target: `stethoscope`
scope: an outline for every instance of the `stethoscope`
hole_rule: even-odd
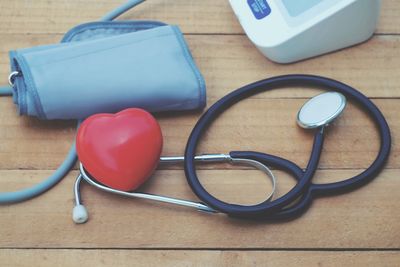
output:
[[[200,118],[190,134],[183,157],[161,157],[159,162],[164,163],[183,162],[186,179],[191,189],[202,202],[196,202],[143,193],[121,191],[100,184],[86,172],[84,166],[80,163],[80,172],[74,185],[75,205],[73,212],[73,220],[77,223],[85,223],[88,218],[87,210],[82,204],[80,193],[80,185],[83,180],[101,190],[127,197],[140,198],[164,202],[189,207],[212,213],[224,213],[232,217],[260,220],[275,220],[292,219],[302,214],[310,205],[315,197],[341,194],[358,188],[366,184],[378,175],[389,157],[391,146],[391,138],[389,126],[379,109],[364,95],[350,86],[334,80],[322,77],[309,75],[285,75],[259,81],[248,85],[234,91],[224,97],[211,106]],[[213,121],[226,110],[241,100],[262,92],[285,87],[299,87],[297,86],[314,87],[331,90],[312,98],[304,104],[298,113],[297,121],[300,126],[307,129],[315,129],[314,142],[308,164],[304,170],[291,161],[272,155],[249,151],[233,151],[228,154],[195,156],[196,149],[202,136]],[[380,140],[380,149],[374,162],[362,173],[342,181],[324,184],[312,184],[312,179],[317,169],[324,142],[324,129],[342,113],[346,105],[346,98],[350,99],[364,109],[373,120],[379,132]],[[200,182],[196,172],[195,161],[218,162],[228,162],[234,164],[248,164],[261,170],[269,176],[272,186],[272,191],[263,203],[247,206],[227,203],[216,198],[206,191]],[[276,184],[276,180],[269,167],[284,170],[296,178],[297,184],[285,195],[273,200]]]

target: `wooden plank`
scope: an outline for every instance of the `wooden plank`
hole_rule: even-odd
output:
[[[295,122],[296,114],[305,100],[301,99],[252,99],[241,102],[219,118],[209,130],[200,145],[198,153],[225,153],[236,150],[251,150],[278,155],[292,160],[304,168],[308,159],[312,144],[313,136],[312,132],[304,130],[298,127]],[[73,139],[75,131],[73,123],[53,122],[43,122],[38,120],[18,117],[15,113],[13,105],[9,99],[0,99],[0,155],[2,159],[0,163],[0,169],[55,169],[63,159]],[[376,156],[378,150],[379,140],[374,126],[365,113],[349,104],[344,114],[328,131],[320,166],[322,168],[366,168]],[[187,113],[178,115],[161,115],[157,117],[161,125],[165,141],[162,155],[181,155],[184,150],[186,141],[200,114]],[[392,129],[393,139],[397,138],[400,128],[399,106],[400,99],[380,99],[374,101],[383,111]],[[387,167],[396,169],[400,164],[400,149],[398,143],[394,141],[391,158]]]
[[[207,84],[209,105],[232,90],[248,83],[271,76],[289,73],[309,73],[328,76],[354,86],[371,98],[382,109],[391,127],[394,141],[392,154],[386,170],[372,183],[350,194],[316,200],[305,215],[293,221],[282,223],[259,223],[230,219],[223,215],[209,215],[177,207],[121,198],[98,191],[86,185],[82,188],[84,204],[89,208],[90,219],[87,224],[78,226],[71,221],[71,212],[73,204],[72,187],[77,171],[73,172],[57,186],[45,194],[28,202],[11,205],[0,205],[0,261],[6,266],[69,266],[84,265],[153,266],[157,265],[170,266],[320,266],[397,266],[400,261],[399,186],[399,149],[396,141],[400,125],[399,109],[400,31],[400,2],[396,0],[383,0],[383,10],[377,34],[370,42],[336,53],[291,65],[278,65],[264,59],[245,36],[229,6],[228,1],[152,0],[123,16],[122,19],[145,19],[152,18],[180,25]],[[258,95],[236,106],[221,117],[207,134],[198,152],[227,152],[231,150],[253,150],[276,154],[294,161],[304,168],[308,158],[313,136],[295,126],[295,116],[304,99],[318,92],[314,90],[299,88]],[[12,191],[35,184],[51,173],[64,158],[75,132],[74,122],[45,122],[17,116],[10,99],[0,99],[0,191]],[[82,22],[95,20],[125,0],[20,1],[1,0],[0,7],[0,85],[5,83],[9,72],[7,50],[57,42],[65,31]],[[322,159],[316,182],[333,182],[359,173],[372,161],[378,148],[377,133],[367,116],[350,104],[344,116],[329,129]],[[261,201],[271,186],[261,172],[241,168],[233,170],[224,165],[199,166],[199,175],[204,186],[213,194],[225,201],[241,204],[254,204]],[[179,155],[184,149],[184,144],[200,113],[157,115],[165,137],[164,155]],[[147,192],[196,200],[185,180],[181,166],[162,167],[142,189]],[[296,183],[283,172],[275,170],[278,180],[278,198],[289,190]],[[13,170],[20,168],[33,170]]]
[[[351,85],[370,97],[400,97],[400,90],[398,86],[400,79],[398,73],[400,69],[400,36],[379,36],[362,45],[314,59],[288,65],[282,65],[274,63],[264,58],[244,36],[215,36],[202,35],[198,36],[187,36],[187,40],[194,56],[195,60],[204,76],[207,86],[207,93],[210,100],[222,97],[231,91],[246,84],[273,76],[294,73],[314,74],[330,77]],[[0,84],[6,84],[9,71],[7,52],[13,49],[57,42],[61,39],[61,35],[4,35],[0,36],[0,58],[4,59],[0,62]],[[283,97],[299,97],[310,96],[314,92],[301,88],[294,90],[281,90],[256,96],[258,98]]]
[[[213,99],[222,97],[234,89],[259,80],[274,76],[295,73],[321,75],[335,79],[351,85],[370,97],[400,97],[400,90],[398,86],[400,79],[397,74],[400,69],[400,38],[391,36],[379,36],[362,45],[320,57],[289,65],[276,64],[264,58],[244,36],[220,36],[216,37],[202,36],[188,36],[187,39],[196,61],[205,78],[208,88],[208,97]],[[264,94],[256,97],[299,97],[310,96],[310,91],[300,89],[283,90]]]
[[[72,187],[76,173],[72,174],[49,192],[28,202],[14,205],[5,205],[0,207],[0,247],[5,248],[147,248],[239,249],[399,249],[400,231],[400,213],[400,194],[398,194],[400,169],[384,171],[378,178],[368,185],[350,194],[316,200],[308,212],[299,219],[283,223],[258,223],[229,218],[223,215],[213,215],[196,212],[188,209],[136,200],[130,200],[107,194],[88,186],[83,186],[83,200],[90,213],[90,221],[83,225],[76,225],[71,221],[72,197]],[[263,195],[261,190],[267,190],[267,184],[258,172],[251,170],[202,170],[199,174],[205,187],[222,200],[238,203],[260,201]],[[196,200],[185,181],[183,172],[176,170],[158,171],[143,190],[149,192]],[[47,171],[0,171],[0,188],[4,191],[14,190],[35,183],[51,172]],[[357,173],[362,170],[330,170],[318,172],[317,183],[336,181]],[[279,196],[289,190],[295,182],[281,172],[276,172],[279,183]]]
[[[39,264],[43,267],[52,266],[63,266],[67,267],[84,266],[118,266],[122,267],[127,266],[162,266],[185,267],[206,266],[218,266],[222,267],[245,266],[318,266],[377,266],[397,266],[400,259],[400,253],[396,252],[344,252],[296,251],[292,252],[284,251],[175,251],[166,250],[156,251],[120,250],[21,250],[5,249],[7,250],[0,250],[0,260],[9,264],[9,266],[22,267],[29,267],[33,264]]]
[[[116,1],[100,0],[46,1],[48,0],[24,1],[1,0],[0,5],[0,9],[2,13],[0,17],[0,33],[63,33],[74,26],[81,23],[89,21],[95,21],[105,14],[125,1],[121,0]],[[141,19],[151,19],[163,21],[172,24],[178,24],[185,33],[207,33],[242,34],[243,32],[229,5],[228,1],[222,0],[215,1],[211,0],[204,0],[200,1],[192,0],[176,0],[172,1],[158,0],[151,0],[137,7],[120,18],[132,20]],[[398,15],[400,11],[400,3],[396,0],[383,0],[381,19],[377,31],[379,33],[389,33],[400,34],[400,19]]]

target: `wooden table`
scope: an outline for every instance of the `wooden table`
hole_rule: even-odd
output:
[[[290,73],[307,73],[328,76],[354,86],[371,98],[381,108],[391,127],[393,138],[392,154],[385,170],[372,183],[350,194],[316,200],[306,215],[296,220],[283,223],[254,223],[231,219],[221,215],[209,215],[171,206],[124,199],[98,191],[88,186],[83,187],[83,198],[90,212],[90,221],[84,225],[75,225],[70,218],[73,205],[72,186],[77,173],[76,169],[60,183],[47,193],[28,202],[0,207],[0,266],[269,266],[400,266],[400,148],[398,144],[400,128],[400,0],[383,0],[382,14],[376,35],[367,43],[329,55],[291,65],[277,65],[262,57],[245,36],[226,1],[199,0],[151,0],[125,15],[123,19],[154,19],[180,25],[207,83],[208,105],[234,89],[251,82],[276,75]],[[239,104],[222,116],[210,130],[201,145],[199,152],[227,152],[231,150],[251,150],[268,152],[290,159],[304,167],[308,159],[313,136],[295,125],[296,112],[305,100],[319,92],[304,87],[257,95]],[[1,98],[0,103],[0,191],[9,191],[33,185],[51,173],[63,159],[74,137],[74,122],[45,122],[16,115],[15,108],[10,98]],[[57,42],[68,29],[82,22],[94,21],[123,1],[99,0],[76,0],[72,1],[50,0],[23,1],[0,0],[0,82],[5,85],[9,71],[7,50]],[[379,148],[377,133],[367,115],[351,104],[343,116],[329,130],[316,182],[336,181],[360,172],[372,162]],[[203,183],[214,194],[224,200],[250,204],[262,201],[269,184],[259,172],[245,168],[232,170],[226,165],[201,166],[200,175]],[[200,114],[196,113],[158,116],[165,138],[164,155],[180,155],[190,131]],[[180,165],[160,169],[144,188],[149,192],[196,200],[187,185]],[[282,195],[294,185],[294,180],[278,170],[278,195]]]

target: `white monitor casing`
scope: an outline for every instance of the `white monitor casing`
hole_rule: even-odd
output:
[[[280,63],[289,63],[313,57],[357,44],[368,40],[373,34],[376,28],[380,12],[381,0],[321,0],[315,5],[303,12],[293,15],[285,5],[289,0],[230,0],[230,3],[244,30],[249,38],[265,56],[274,61]],[[251,6],[251,2],[256,6],[257,10],[260,5],[268,5],[268,15],[259,19]],[[308,0],[296,0],[299,1],[310,1]]]

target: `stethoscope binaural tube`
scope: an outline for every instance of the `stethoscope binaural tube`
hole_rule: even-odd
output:
[[[137,198],[182,206],[195,209],[199,211],[213,213],[217,213],[219,212],[209,207],[203,203],[180,199],[164,196],[138,192],[128,192],[114,189],[101,184],[90,176],[86,171],[81,162],[80,165],[80,172],[74,184],[74,193],[75,205],[72,214],[73,221],[78,224],[85,223],[89,217],[87,209],[82,203],[80,189],[81,182],[84,180],[89,184],[103,191],[125,197],[132,198]],[[205,155],[199,155],[195,157],[195,161],[206,163],[216,163],[220,162],[229,163],[233,165],[247,165],[255,168],[267,175],[271,183],[272,188],[265,201],[269,201],[273,198],[276,188],[276,179],[272,171],[264,164],[256,160],[244,157],[237,157],[233,158],[229,155],[225,154],[209,154]],[[174,164],[184,162],[184,157],[179,157],[173,156],[171,157],[160,157],[160,164]]]
[[[233,217],[269,220],[293,218],[303,213],[310,205],[314,196],[335,195],[355,189],[371,181],[383,168],[390,154],[391,142],[390,129],[384,117],[377,107],[365,96],[358,91],[349,86],[334,80],[318,76],[308,75],[284,75],[260,81],[243,87],[227,95],[212,105],[206,113],[201,117],[192,131],[186,146],[184,166],[186,178],[191,188],[197,197],[212,208]],[[241,100],[262,92],[290,86],[308,86],[331,90],[341,93],[361,106],[370,116],[378,128],[381,141],[381,145],[378,155],[373,163],[362,173],[346,180],[334,183],[316,185],[311,183],[311,179],[317,168],[323,142],[323,128],[316,132],[310,160],[305,171],[300,174],[300,168],[292,162],[270,155],[253,152],[230,152],[233,158],[237,156],[254,158],[270,166],[275,166],[292,173],[298,181],[295,187],[285,195],[270,202],[265,202],[252,206],[235,205],[224,202],[214,197],[205,190],[198,178],[194,164],[194,156],[201,137],[214,120],[227,109]],[[284,208],[291,203],[296,203],[288,208]],[[300,201],[296,201],[300,196]]]

